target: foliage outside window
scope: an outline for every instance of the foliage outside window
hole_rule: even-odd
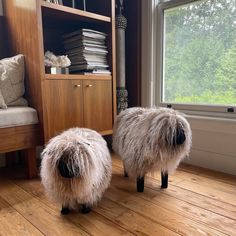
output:
[[[162,48],[163,52],[162,71],[162,102],[183,104],[210,105],[236,105],[236,0],[207,0],[203,1],[195,1],[187,4],[174,6],[169,5],[168,8],[163,9],[163,27]]]

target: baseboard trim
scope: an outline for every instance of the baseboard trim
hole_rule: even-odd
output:
[[[186,161],[183,162],[193,165],[218,171],[229,174],[236,175],[236,164],[235,166],[236,161],[236,157],[219,154],[200,150],[194,149],[192,149],[191,152],[190,157],[184,160]]]

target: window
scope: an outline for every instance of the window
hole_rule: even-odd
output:
[[[160,94],[159,101],[161,105],[170,104],[182,109],[201,110],[227,112],[235,112],[236,100],[236,0],[215,0],[193,1],[175,1],[177,0],[158,4],[158,36],[160,61],[158,66],[160,86]]]

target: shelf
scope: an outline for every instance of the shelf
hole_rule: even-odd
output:
[[[62,20],[80,20],[87,21],[92,22],[90,21],[97,22],[97,21],[104,22],[111,22],[111,17],[106,16],[89,12],[77,9],[52,3],[44,2],[46,1],[41,1],[41,5],[43,13],[47,16],[48,15],[52,20],[54,17]]]
[[[92,75],[94,74],[88,75],[72,74],[45,74],[45,79],[56,79],[54,80],[58,79],[63,80],[73,79],[76,80],[74,79],[87,80],[111,80],[112,78],[112,76],[110,75],[103,75],[105,74],[97,75]]]
[[[109,135],[113,134],[113,130],[108,130],[104,131],[100,131],[99,133],[104,136],[105,135]]]

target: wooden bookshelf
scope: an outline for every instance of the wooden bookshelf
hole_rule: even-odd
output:
[[[71,80],[75,79],[84,80],[111,80],[112,78],[112,76],[110,75],[98,74],[100,75],[95,74],[97,75],[92,74],[90,75],[71,74],[45,74],[45,79],[59,79],[66,80],[71,79]]]
[[[12,50],[12,55],[21,53],[25,55],[26,79],[26,90],[29,98],[29,104],[37,110],[39,116],[40,130],[40,135],[46,144],[49,139],[67,129],[74,127],[86,127],[97,131],[104,135],[111,134],[114,120],[116,113],[116,76],[115,33],[115,0],[87,0],[87,7],[88,11],[85,11],[40,0],[30,0],[31,3],[29,7],[29,0],[20,0],[19,3],[14,0],[3,0],[9,38],[9,44]],[[111,75],[101,74],[102,75],[92,74],[85,75],[77,74],[48,74],[45,70],[44,55],[46,51],[50,51],[57,55],[65,55],[66,53],[63,43],[63,35],[83,28],[97,30],[107,34],[106,43],[108,52],[107,61]],[[66,5],[71,4],[69,0],[62,1]]]
[[[49,16],[49,17],[60,18],[60,20],[80,20],[89,22],[94,21],[106,22],[110,23],[111,21],[111,17],[104,16],[102,15],[89,12],[77,9],[52,3],[47,3],[49,2],[42,1],[41,4],[42,10],[46,17]]]

